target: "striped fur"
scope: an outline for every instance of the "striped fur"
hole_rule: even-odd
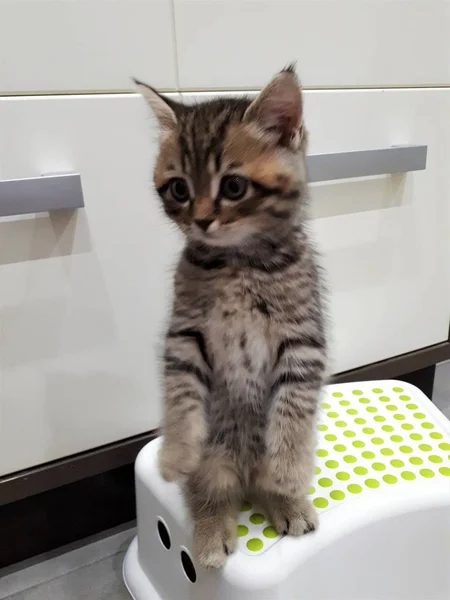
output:
[[[315,416],[326,369],[326,344],[317,266],[305,228],[306,179],[305,168],[306,135],[302,118],[302,97],[294,71],[289,68],[274,78],[253,103],[246,99],[217,100],[184,108],[166,100],[149,87],[141,87],[161,126],[161,148],[155,170],[155,184],[167,215],[177,223],[186,236],[186,245],[176,272],[173,312],[165,346],[164,439],[160,462],[161,474],[168,480],[181,480],[194,520],[194,549],[198,562],[207,567],[219,567],[235,546],[236,516],[239,504],[247,495],[257,496],[266,506],[278,532],[299,535],[315,528],[316,516],[305,495],[313,473]],[[247,191],[242,199],[234,200],[222,195],[224,176],[244,177]],[[242,180],[231,180],[231,192],[242,189]]]

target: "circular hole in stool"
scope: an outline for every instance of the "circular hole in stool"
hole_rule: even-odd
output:
[[[171,547],[171,540],[169,531],[166,525],[162,520],[163,519],[158,518],[157,528],[160,540],[165,549],[169,550]]]
[[[191,583],[195,583],[197,579],[196,571],[192,560],[187,552],[182,548],[181,555],[181,560],[183,569],[186,576]]]

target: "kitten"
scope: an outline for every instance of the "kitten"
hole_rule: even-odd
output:
[[[236,519],[241,501],[250,494],[264,504],[278,533],[300,535],[317,527],[316,513],[305,495],[313,474],[315,439],[315,419],[326,366],[326,345],[317,268],[305,228],[304,208],[307,194],[305,159],[307,137],[302,118],[302,92],[292,66],[279,73],[253,101],[246,99],[218,99],[186,107],[164,97],[146,85],[136,82],[157,118],[160,128],[160,150],[154,173],[154,182],[166,213],[185,234],[186,244],[175,275],[175,299],[165,347],[163,446],[160,457],[161,474],[167,481],[181,481],[194,522],[194,555],[203,567],[220,567],[236,546]]]

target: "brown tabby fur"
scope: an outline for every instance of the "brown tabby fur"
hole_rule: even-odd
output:
[[[186,245],[175,276],[175,299],[165,350],[163,446],[159,464],[164,479],[181,481],[194,522],[194,554],[204,567],[220,567],[235,547],[237,510],[244,497],[257,497],[265,506],[278,533],[300,535],[316,528],[316,515],[305,494],[313,474],[316,412],[326,366],[326,349],[319,284],[314,255],[305,230],[306,174],[305,166],[306,134],[303,126],[301,90],[292,67],[277,75],[253,102],[247,99],[220,99],[185,107],[163,97],[147,86],[137,83],[156,115],[161,129],[160,150],[153,178],[167,214],[186,235]],[[221,177],[230,173],[243,176],[250,182],[249,191],[241,201],[226,200],[219,192]],[[182,203],[174,199],[169,182],[174,177],[185,179],[190,189],[190,199]],[[212,222],[206,231],[196,224],[207,218]]]

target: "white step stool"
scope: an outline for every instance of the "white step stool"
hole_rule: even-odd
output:
[[[151,441],[139,454],[136,464],[136,481],[138,534],[128,550],[124,565],[124,580],[134,600],[448,600],[450,596],[450,423],[418,389],[404,382],[384,381],[329,386],[326,390],[319,422],[316,475],[309,493],[321,516],[318,531],[299,538],[279,537],[259,510],[247,503],[242,506],[238,528],[239,546],[221,571],[208,572],[194,564],[191,553],[191,524],[177,485],[164,482],[158,473],[157,456],[160,440]]]

